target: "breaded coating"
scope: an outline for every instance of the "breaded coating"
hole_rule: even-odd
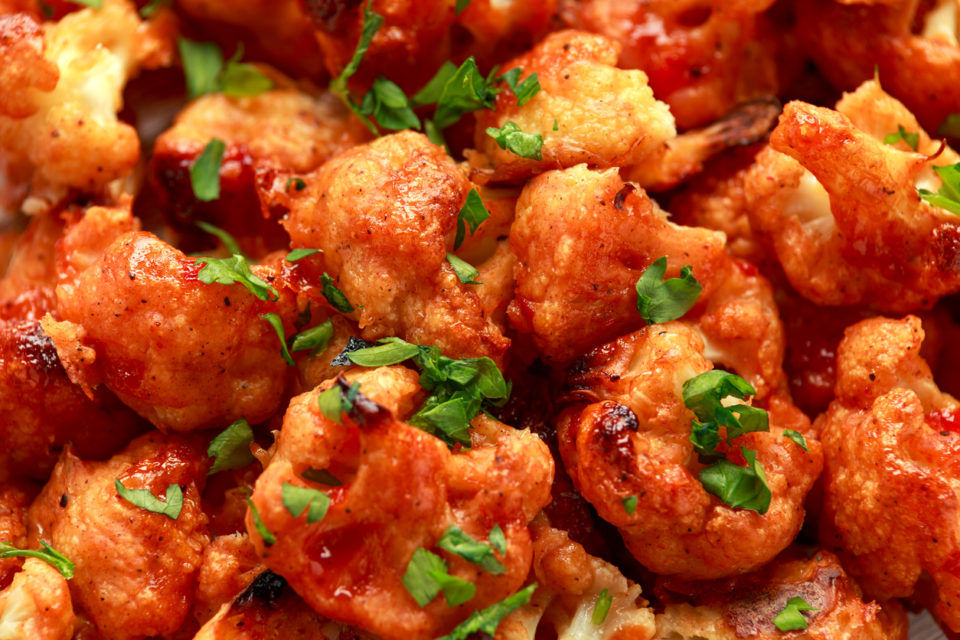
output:
[[[552,33],[529,52],[504,64],[504,70],[520,68],[524,79],[536,72],[541,90],[521,108],[513,92],[506,90],[497,95],[495,109],[478,112],[474,144],[477,151],[466,153],[477,174],[487,180],[517,182],[547,170],[565,168],[584,163],[600,168],[632,165],[664,150],[664,142],[677,134],[668,106],[655,99],[643,71],[616,69],[616,62],[620,47],[616,42],[605,37],[571,30]],[[542,135],[542,160],[524,158],[500,146],[486,131],[488,127],[500,128],[509,120],[525,133]]]
[[[731,508],[705,490],[697,475],[704,465],[698,461],[690,436],[695,415],[682,403],[681,386],[686,381],[713,368],[705,356],[704,342],[696,330],[683,323],[671,322],[642,329],[596,349],[572,366],[568,380],[570,405],[556,419],[563,462],[576,487],[605,520],[617,526],[632,554],[650,571],[692,579],[708,579],[735,575],[761,566],[785,548],[795,537],[803,521],[805,497],[823,467],[820,447],[808,421],[782,397],[771,398],[764,408],[769,410],[770,431],[746,433],[717,449],[732,462],[743,465],[740,446],[753,450],[765,472],[773,498],[766,513]],[[809,452],[782,435],[784,426],[804,434]],[[621,500],[629,496],[637,496],[635,512],[628,514]]]
[[[215,536],[204,549],[202,562],[197,578],[197,586],[193,611],[198,623],[204,624],[212,618],[223,605],[229,603],[236,597],[261,573],[266,570],[245,533]]]
[[[903,607],[896,601],[881,603],[865,601],[857,584],[845,572],[836,556],[822,549],[808,556],[798,549],[789,550],[758,571],[725,581],[691,583],[661,580],[657,590],[666,603],[663,612],[656,616],[657,640],[736,640],[747,637],[757,640],[780,640],[784,635],[801,640],[906,640],[908,623]],[[798,597],[817,610],[803,612],[807,626],[804,630],[784,632],[777,629],[773,621],[785,608],[788,600]]]
[[[247,529],[266,566],[282,576],[319,613],[393,640],[429,639],[444,633],[476,609],[486,607],[517,591],[528,577],[532,553],[528,523],[549,500],[554,465],[546,446],[532,433],[515,430],[482,415],[473,420],[472,449],[451,452],[441,440],[405,422],[423,398],[415,371],[400,367],[347,372],[347,380],[360,386],[352,413],[343,413],[343,426],[324,417],[318,404],[318,394],[335,381],[293,399],[286,413],[275,456],[258,481],[252,498],[264,526],[277,540],[267,546],[250,513],[247,519]],[[443,556],[450,574],[476,584],[476,593],[467,603],[449,608],[442,595],[421,608],[401,582],[413,554],[420,547]],[[499,576],[435,546],[450,525],[456,525],[479,542],[486,542],[495,524],[505,533],[507,552],[495,556],[506,568]],[[330,500],[326,516],[308,525],[303,514],[295,519],[282,500],[285,483],[325,492]],[[302,477],[309,468],[330,471],[342,484],[333,487]]]
[[[597,345],[644,324],[636,309],[636,281],[649,265],[662,256],[668,256],[666,278],[678,277],[681,267],[691,264],[693,274],[704,286],[701,300],[708,298],[725,278],[732,265],[724,249],[724,235],[710,230],[675,226],[642,190],[622,181],[616,169],[592,172],[584,164],[562,171],[552,171],[536,177],[526,185],[517,204],[516,220],[510,231],[510,245],[517,257],[517,294],[509,309],[510,320],[519,331],[530,334],[541,355],[549,361],[566,362]]]
[[[56,569],[39,559],[27,558],[23,565],[23,569],[14,576],[12,583],[0,592],[0,637],[4,640],[70,640],[74,633],[74,614],[67,582]]]
[[[5,481],[0,483],[0,541],[22,549],[27,548],[26,525],[26,511],[37,492],[38,488],[31,483],[20,481]],[[24,561],[21,557],[0,559],[0,586],[9,584],[12,574],[19,570]]]
[[[924,335],[919,318],[908,316],[902,320],[874,318],[849,327],[839,347],[836,398],[827,412],[818,419],[826,460],[824,478],[825,505],[821,523],[824,543],[843,550],[849,559],[848,569],[855,575],[868,596],[879,598],[910,597],[923,571],[931,576],[937,587],[935,614],[951,629],[960,631],[960,578],[956,566],[960,545],[960,520],[956,498],[960,485],[960,421],[960,402],[940,392],[919,352]]]
[[[931,140],[904,106],[883,92],[874,80],[842,99],[836,111],[799,102],[788,103],[771,137],[770,148],[760,153],[748,179],[752,190],[751,225],[769,239],[792,286],[809,300],[822,305],[870,304],[884,311],[896,313],[932,307],[940,296],[960,290],[960,221],[954,214],[919,199],[917,186],[936,191],[941,183],[930,167],[949,165],[960,160],[956,153]],[[898,131],[898,125],[919,136],[919,154],[903,142],[887,146],[882,138]]]
[[[589,554],[564,531],[551,527],[541,514],[530,527],[534,537],[534,562],[531,578],[538,586],[530,602],[504,619],[497,630],[496,640],[531,640],[552,630],[557,640],[649,640],[655,633],[653,611],[640,595],[641,587],[624,577],[617,567]],[[599,625],[591,620],[602,593],[610,597],[610,607]]]
[[[102,383],[128,405],[160,429],[178,431],[226,426],[241,416],[256,424],[272,415],[281,404],[287,369],[275,331],[261,316],[266,313],[278,313],[283,319],[287,335],[292,335],[293,297],[281,288],[279,302],[261,301],[241,285],[204,284],[197,279],[201,265],[148,232],[132,232],[121,235],[87,268],[57,288],[59,322],[49,316],[43,320],[44,330],[52,339],[71,379],[88,391]],[[254,267],[262,278],[272,279],[267,267]]]
[[[197,220],[207,221],[230,232],[248,255],[261,257],[270,251],[287,247],[290,240],[276,219],[269,219],[269,211],[262,211],[257,196],[257,183],[265,189],[276,189],[283,193],[296,190],[288,180],[314,170],[335,154],[369,138],[371,134],[349,112],[338,97],[326,92],[318,97],[294,89],[289,81],[277,77],[278,88],[250,98],[231,98],[219,93],[207,94],[193,101],[178,114],[173,126],[157,137],[150,167],[152,180],[164,204],[163,213],[167,220],[182,236],[178,247],[186,251],[210,248],[215,238],[194,226]],[[208,203],[197,200],[193,191],[189,170],[208,143],[215,138],[227,143],[220,169],[220,197]]]
[[[797,4],[797,36],[805,53],[813,59],[822,75],[837,89],[850,90],[877,74],[886,88],[913,112],[927,131],[935,131],[951,113],[960,112],[960,44],[958,40],[958,15],[955,0],[855,2],[828,0],[806,0]]]
[[[129,175],[139,157],[139,142],[134,128],[116,119],[122,105],[122,93],[126,82],[142,68],[167,64],[172,56],[172,40],[168,25],[161,22],[143,22],[129,0],[105,0],[101,9],[83,9],[41,27],[23,14],[0,17],[0,58],[4,67],[0,105],[0,147],[9,167],[6,178],[14,185],[6,185],[0,199],[10,208],[20,203],[7,191],[29,183],[34,209],[50,206],[72,189],[91,194],[100,194],[111,181]]]
[[[500,363],[510,342],[487,316],[476,290],[486,285],[462,284],[445,256],[452,250],[458,215],[473,186],[442,148],[432,144],[422,134],[406,131],[381,138],[338,155],[315,172],[304,177],[306,188],[291,198],[291,212],[284,222],[294,247],[321,248],[326,269],[355,310],[348,315],[358,321],[363,339],[370,340],[397,335],[410,342],[438,346],[449,357],[488,356]]]
[[[200,494],[207,468],[202,443],[177,436],[164,436],[155,431],[133,440],[127,448],[106,462],[85,462],[66,449],[43,491],[30,508],[28,518],[31,541],[44,540],[76,564],[76,576],[69,582],[73,601],[107,638],[122,640],[169,634],[179,628],[190,612],[197,573],[208,538],[205,531],[206,517],[200,509]],[[181,486],[183,507],[176,520],[160,513],[153,513],[120,497],[114,487],[117,479],[128,489],[147,489],[155,496],[163,496],[171,483]]]
[[[739,103],[765,95],[777,93],[798,65],[799,56],[787,57],[792,51],[792,35],[763,12],[773,4],[773,0],[650,0],[639,3],[617,0],[569,0],[561,3],[561,15],[569,25],[602,34],[619,42],[622,47],[619,60],[622,67],[644,69],[657,97],[667,103],[681,129],[698,127],[718,119]]]

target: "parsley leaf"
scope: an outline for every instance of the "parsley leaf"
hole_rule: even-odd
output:
[[[470,4],[471,0],[456,0],[455,11],[455,16],[459,16]]]
[[[605,587],[598,595],[591,617],[592,624],[599,626],[605,621],[612,603],[612,598]]]
[[[938,134],[953,138],[960,138],[960,113],[949,114],[938,129]]]
[[[96,9],[102,8],[102,4],[103,0],[69,0],[74,3]]]
[[[438,129],[446,128],[457,122],[465,114],[481,109],[493,107],[495,95],[500,91],[492,86],[492,78],[486,78],[481,75],[473,57],[470,57],[461,64],[447,79],[436,101],[437,105],[433,120]],[[438,73],[449,74],[443,66]],[[425,88],[431,87],[433,80]],[[421,96],[422,92],[416,95]]]
[[[516,83],[523,70],[519,68],[514,68],[502,75],[501,78],[505,81],[517,98],[518,107],[522,107],[539,92],[541,88],[536,71],[530,75],[519,84]]]
[[[406,342],[395,337],[380,339],[380,344],[370,347],[357,349],[348,354],[349,360],[355,364],[366,367],[376,367],[396,364],[417,356],[420,352],[420,347]]]
[[[898,132],[889,134],[884,137],[883,143],[887,145],[894,145],[901,139],[907,143],[914,151],[918,151],[919,137],[919,133],[908,133],[902,125],[898,125]]]
[[[637,308],[641,316],[648,325],[671,321],[681,317],[694,306],[702,290],[702,286],[692,275],[692,269],[689,265],[681,268],[681,277],[663,280],[667,265],[667,257],[663,256],[652,263],[636,282]]]
[[[150,18],[163,6],[169,6],[172,0],[151,0],[148,4],[141,8],[139,12],[143,18]]]
[[[290,177],[286,182],[284,187],[286,191],[289,191],[292,184],[296,191],[301,191],[305,189],[306,185],[305,181],[301,178],[297,177]]]
[[[453,629],[451,633],[436,640],[466,640],[474,634],[483,633],[493,638],[502,619],[515,610],[528,603],[538,584],[532,584],[520,591],[484,609],[474,612],[462,623]]]
[[[476,232],[481,223],[491,217],[483,202],[479,193],[476,188],[472,188],[466,198],[465,202],[458,215],[457,222],[457,228],[454,243],[454,250],[459,249],[464,241],[466,233],[466,228],[469,227],[471,235]]]
[[[326,349],[333,335],[333,327],[331,319],[327,319],[323,323],[303,331],[294,336],[291,348],[292,352],[311,350],[315,353]]]
[[[306,524],[312,524],[318,522],[324,518],[329,507],[330,499],[325,493],[314,489],[301,487],[285,482],[282,486],[282,503],[292,517],[297,518],[307,510]]]
[[[356,401],[359,394],[359,383],[354,383],[347,386],[346,380],[340,375],[332,387],[318,394],[318,405],[322,414],[328,419],[342,425],[342,414],[345,413],[356,419],[359,419],[353,413]],[[369,399],[364,399],[370,404]]]
[[[298,248],[289,252],[285,258],[286,261],[291,262],[295,262],[303,258],[317,253],[321,253],[321,250],[316,249]]]
[[[783,430],[783,436],[789,439],[806,451],[809,452],[809,449],[802,434],[796,431],[788,429]]]
[[[406,96],[400,87],[381,75],[375,79],[371,88],[364,97],[359,108],[364,115],[372,115],[381,126],[389,130],[419,129],[421,125],[419,119],[411,108]]]
[[[756,391],[747,381],[737,375],[718,369],[714,369],[687,380],[682,387],[682,395],[684,403],[697,417],[701,422],[694,421],[690,438],[699,454],[704,455],[714,455],[716,447],[719,443],[718,427],[725,427],[728,442],[746,433],[769,430],[768,416],[765,410],[744,404],[737,404],[727,407],[721,401],[730,396],[743,400],[747,395],[755,395]]]
[[[226,144],[221,140],[215,138],[210,140],[201,153],[190,166],[189,172],[192,189],[196,198],[203,202],[218,200],[220,193],[220,177],[219,173]]]
[[[536,160],[542,160],[542,153],[543,137],[539,134],[531,134],[523,132],[514,122],[508,121],[499,129],[492,127],[486,128],[486,134],[494,139],[500,148],[508,150],[521,157]]]
[[[347,106],[356,114],[372,133],[377,134],[376,128],[362,112],[360,107],[350,95],[347,82],[357,71],[367,50],[374,36],[384,22],[384,18],[371,10],[373,2],[371,0],[363,6],[363,20],[360,37],[351,59],[336,78],[332,80],[329,86],[329,90],[340,97]]]
[[[461,578],[449,575],[446,562],[439,556],[423,548],[419,548],[414,551],[401,582],[420,607],[424,607],[432,601],[442,590],[449,607],[455,606],[467,601],[472,598],[475,592],[475,585]]]
[[[457,555],[474,564],[480,565],[487,572],[494,575],[503,574],[506,570],[505,566],[496,559],[493,547],[488,544],[481,543],[455,525],[450,525],[436,544],[436,546],[444,550]]]
[[[719,498],[726,504],[734,508],[740,508],[755,511],[762,515],[767,512],[772,497],[763,468],[756,460],[756,452],[741,446],[741,451],[747,462],[747,467],[740,466],[724,459],[702,469],[699,474],[699,479],[706,490]]]
[[[449,61],[445,61],[441,67],[430,81],[417,93],[412,98],[413,105],[422,106],[438,102],[445,86],[450,79],[457,72],[458,67]]]
[[[118,478],[115,478],[115,489],[121,497],[134,505],[151,512],[161,514],[175,520],[179,517],[183,504],[183,495],[179,484],[172,484],[167,487],[165,495],[166,501],[161,501],[148,490],[144,489],[127,489]]]
[[[250,64],[239,62],[243,55],[244,48],[241,43],[218,77],[219,86],[223,94],[229,97],[240,98],[257,96],[273,88],[274,83],[256,67]]]
[[[507,544],[505,534],[499,525],[494,525],[489,534],[489,542],[493,548],[503,555],[506,554],[507,548]]]
[[[799,612],[804,611],[819,611],[820,609],[813,607],[800,597],[794,597],[788,600],[784,609],[775,617],[773,621],[776,627],[781,631],[785,631],[802,630],[807,628],[807,623],[806,618]]]
[[[333,284],[335,280],[326,272],[321,275],[321,293],[333,308],[343,313],[349,313],[355,310],[348,300],[343,292]]]
[[[271,325],[276,333],[281,344],[281,353],[288,366],[295,366],[295,362],[292,357],[288,349],[286,342],[286,338],[282,320],[278,314],[270,312],[260,316]]]
[[[222,259],[203,257],[197,259],[196,264],[204,265],[198,273],[198,280],[206,285],[216,283],[226,285],[237,283],[241,284],[260,300],[267,301],[275,301],[279,299],[279,295],[275,289],[257,276],[253,274],[245,258],[241,255],[234,255],[230,258]]]
[[[232,255],[243,255],[243,252],[234,237],[226,231],[204,221],[198,221],[194,224],[204,231],[218,238],[221,242],[226,250]]]
[[[635,511],[638,503],[638,497],[635,495],[630,495],[622,498],[621,500],[624,510],[628,515],[632,515]]]
[[[0,559],[4,559],[14,557],[31,557],[39,559],[49,564],[59,571],[64,578],[68,580],[74,577],[75,573],[75,564],[41,539],[40,543],[44,548],[39,550],[19,549],[7,543],[0,542]]]
[[[450,264],[459,280],[464,284],[473,285],[479,285],[484,283],[475,280],[479,275],[479,270],[474,267],[470,264],[451,253],[447,253],[447,262]]]
[[[212,440],[207,450],[207,455],[215,459],[207,474],[208,476],[221,471],[243,468],[256,460],[250,450],[250,445],[254,440],[253,430],[246,419],[240,418],[229,426]]]
[[[923,189],[918,189],[919,197],[931,205],[942,208],[956,215],[960,215],[960,163],[941,167],[936,166],[932,167],[942,181],[942,185],[936,193]]]
[[[196,42],[182,37],[177,40],[178,48],[183,66],[188,96],[191,100],[207,93],[216,92],[219,88],[219,75],[223,67],[224,62],[221,50],[214,42]]]
[[[276,543],[276,538],[263,522],[256,507],[248,495],[246,499],[246,502],[251,512],[255,527],[264,542],[265,546],[270,546]]]

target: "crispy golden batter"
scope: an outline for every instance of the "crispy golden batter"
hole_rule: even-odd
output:
[[[680,128],[685,129],[703,125],[719,118],[739,103],[768,94],[777,93],[782,83],[780,75],[789,75],[796,63],[778,59],[778,53],[789,49],[791,38],[763,13],[773,4],[773,0],[650,0],[640,3],[617,0],[569,1],[562,4],[561,14],[568,24],[602,34],[619,42],[624,47],[619,59],[622,67],[644,69],[656,95],[668,104]]]
[[[780,552],[794,539],[802,523],[804,499],[822,467],[821,451],[807,420],[783,398],[772,398],[766,406],[770,413],[770,432],[748,432],[720,450],[733,462],[744,465],[739,446],[756,451],[769,483],[773,501],[765,514],[729,507],[705,490],[697,475],[702,466],[689,440],[694,414],[684,406],[680,392],[683,382],[713,368],[705,357],[704,342],[696,330],[683,323],[673,322],[646,328],[596,349],[572,367],[568,381],[572,402],[556,419],[563,462],[576,487],[604,519],[618,527],[634,557],[652,571],[692,579],[706,579],[733,575],[759,567]],[[809,453],[782,435],[784,426],[806,434]],[[633,515],[626,512],[621,499],[634,494],[639,499]]]
[[[23,565],[23,569],[15,575],[11,584],[0,592],[0,640],[71,640],[74,632],[74,614],[67,582],[56,569],[38,559],[28,558]]]
[[[476,609],[491,605],[520,588],[531,566],[531,542],[527,524],[549,500],[554,465],[545,445],[532,433],[515,430],[482,415],[473,421],[473,449],[451,453],[441,440],[401,421],[417,408],[421,394],[416,372],[400,367],[352,372],[346,377],[368,398],[351,417],[345,414],[343,427],[324,417],[318,407],[318,389],[293,398],[284,420],[275,457],[258,480],[253,500],[264,525],[276,538],[276,543],[267,547],[248,514],[247,529],[266,566],[282,576],[318,612],[390,639],[426,639],[443,633]],[[465,605],[448,607],[442,596],[421,609],[400,581],[416,548],[432,548],[449,563],[449,573],[476,584],[476,595]],[[458,556],[433,548],[448,526],[455,524],[479,541],[486,541],[492,526],[499,525],[506,534],[507,554],[497,556],[507,569],[502,575],[492,575]],[[323,490],[330,498],[330,508],[322,520],[307,526],[303,516],[294,519],[282,504],[283,483]],[[343,485],[335,487],[309,482],[300,475],[310,467],[329,470]]]
[[[565,531],[551,527],[542,514],[534,522],[531,528],[534,539],[534,563],[531,577],[538,585],[531,601],[503,620],[497,631],[496,640],[529,640],[553,632],[556,640],[649,640],[655,633],[653,611],[640,595],[640,586],[625,578],[615,566],[586,553],[582,546],[571,540]],[[601,624],[593,624],[592,616],[602,591],[611,597],[610,607]]]
[[[924,335],[919,318],[908,316],[902,320],[868,319],[849,328],[839,347],[836,398],[827,413],[818,419],[825,455],[823,528],[826,542],[844,551],[850,558],[849,568],[871,598],[909,597],[924,570],[934,579],[939,591],[936,613],[949,628],[960,631],[960,573],[956,567],[960,551],[960,519],[957,512],[957,493],[960,489],[960,427],[960,403],[939,391],[919,351]]]
[[[551,34],[529,52],[505,64],[503,69],[521,68],[523,79],[536,72],[541,89],[524,107],[517,107],[517,97],[509,90],[498,94],[495,110],[485,110],[478,113],[475,140],[476,152],[467,155],[478,175],[488,180],[518,182],[549,169],[567,168],[582,163],[601,168],[636,164],[664,150],[664,142],[677,134],[667,105],[656,100],[642,71],[616,69],[619,44],[607,38],[578,31],[563,31]],[[485,132],[488,127],[501,127],[508,121],[515,123],[523,132],[543,136],[542,160],[527,159],[501,147]]]
[[[822,549],[809,557],[798,551],[787,551],[761,570],[736,578],[717,582],[685,583],[662,579],[657,587],[665,603],[664,612],[656,616],[657,640],[734,640],[747,637],[758,640],[778,640],[785,636],[772,622],[791,598],[799,597],[818,610],[803,613],[808,625],[804,631],[788,633],[789,637],[801,640],[905,640],[907,636],[907,620],[902,606],[893,600],[882,604],[864,601],[858,585],[846,575],[836,556]]]
[[[451,357],[488,356],[500,362],[510,342],[487,315],[476,289],[486,286],[462,284],[445,256],[453,247],[458,214],[473,186],[442,149],[415,132],[404,132],[380,138],[340,154],[305,178],[306,188],[291,199],[291,211],[284,223],[295,247],[322,248],[325,267],[355,309],[349,316],[357,320],[365,340],[397,335],[411,342],[436,345]]]
[[[0,541],[24,549],[27,543],[25,518],[27,509],[37,491],[36,487],[30,483],[19,481],[5,481],[0,483]],[[23,565],[23,558],[0,559],[0,586],[9,584],[10,577]]]
[[[202,448],[193,441],[152,432],[132,441],[126,449],[104,463],[85,462],[66,450],[44,489],[27,514],[31,541],[44,540],[76,564],[76,574],[69,584],[74,602],[106,637],[121,640],[168,634],[179,628],[189,614],[197,572],[207,540],[205,530],[206,518],[199,506],[206,465]],[[183,493],[183,509],[176,520],[137,506],[120,497],[113,486],[117,478],[129,489],[147,489],[156,496],[164,496],[169,484],[179,484]]]
[[[178,431],[225,426],[241,416],[256,424],[272,415],[281,404],[287,367],[282,358],[277,334],[261,315],[272,311],[283,318],[287,335],[292,334],[293,297],[281,287],[279,302],[261,301],[240,285],[203,284],[198,280],[199,264],[147,232],[130,232],[119,237],[88,268],[57,288],[59,323],[48,316],[43,323],[72,379],[88,390],[102,383],[133,409],[162,429]],[[254,267],[262,277],[272,278],[268,268]]]
[[[37,25],[23,14],[0,18],[0,56],[5,70],[1,80],[4,98],[0,102],[0,149],[11,169],[1,198],[8,207],[20,204],[13,193],[6,193],[22,182],[29,184],[36,208],[43,208],[61,199],[70,188],[87,193],[101,193],[109,182],[129,175],[139,156],[139,142],[134,128],[117,120],[124,84],[142,68],[169,63],[173,51],[168,25],[162,22],[143,22],[129,0],[105,0],[103,8],[79,10],[54,23],[44,23],[42,40]]]
[[[595,346],[643,324],[636,308],[635,283],[645,269],[662,255],[668,258],[666,277],[678,277],[682,265],[692,265],[694,276],[705,286],[701,299],[708,298],[724,279],[732,265],[724,250],[724,235],[709,230],[675,226],[643,191],[621,181],[616,169],[591,171],[583,164],[570,169],[545,173],[528,182],[517,204],[517,216],[510,233],[510,245],[517,257],[517,294],[509,309],[510,320],[520,332],[530,333],[541,355],[551,361],[565,362]]]
[[[747,181],[751,190],[749,212],[754,230],[762,232],[770,241],[791,284],[805,297],[821,305],[869,304],[893,313],[931,307],[940,296],[960,289],[960,222],[955,215],[918,199],[916,186],[937,190],[941,181],[930,168],[951,164],[960,159],[950,148],[943,149],[926,135],[903,105],[884,93],[876,82],[869,82],[837,104],[837,111],[798,102],[788,104],[771,138],[770,148],[760,153]],[[903,141],[894,146],[882,143],[886,135],[897,130],[898,125],[919,135],[919,153],[915,153]]]
[[[337,96],[327,93],[315,97],[293,88],[290,82],[273,74],[279,87],[255,97],[235,99],[219,93],[207,94],[193,101],[178,114],[173,126],[157,138],[151,162],[151,177],[163,201],[165,218],[183,235],[178,247],[185,250],[209,248],[214,238],[193,226],[197,220],[207,221],[230,232],[249,255],[261,257],[272,250],[288,247],[289,238],[277,221],[269,218],[269,211],[262,212],[257,197],[257,184],[262,183],[264,189],[276,189],[283,193],[296,189],[287,183],[290,178],[313,171],[333,155],[369,138],[370,134],[347,110]],[[224,140],[226,147],[220,169],[220,198],[202,203],[194,195],[188,170],[212,138]]]

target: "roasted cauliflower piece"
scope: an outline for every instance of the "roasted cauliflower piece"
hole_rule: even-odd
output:
[[[30,483],[22,481],[2,481],[0,485],[0,541],[22,549],[26,548],[26,511],[37,492],[38,488]],[[23,559],[19,557],[0,559],[0,585],[9,584],[10,578],[23,564]]]
[[[534,537],[534,562],[531,578],[539,585],[530,602],[505,618],[497,629],[496,640],[530,640],[552,631],[557,640],[649,640],[655,633],[653,611],[641,596],[640,586],[625,578],[615,566],[585,552],[582,546],[571,540],[567,532],[551,527],[542,515],[535,520],[531,529]],[[595,608],[604,606],[601,600],[609,598],[608,608],[601,620],[593,620]]]
[[[645,328],[598,348],[571,366],[568,382],[571,403],[557,417],[557,428],[564,465],[577,488],[605,520],[617,526],[633,556],[653,572],[691,579],[707,579],[729,576],[760,567],[791,543],[803,522],[805,497],[822,469],[821,448],[808,421],[785,399],[773,396],[764,403],[769,413],[769,430],[744,433],[719,450],[733,463],[743,465],[742,447],[752,450],[765,472],[772,498],[766,512],[731,508],[705,489],[697,475],[704,465],[699,461],[690,438],[695,416],[682,400],[681,387],[686,381],[713,368],[698,330],[684,323],[672,322]],[[784,436],[784,426],[805,435],[808,451]],[[629,513],[623,501],[634,496],[635,508]]]
[[[294,247],[321,249],[327,271],[352,306],[349,316],[358,321],[363,339],[370,340],[397,335],[411,342],[435,345],[451,357],[488,356],[500,363],[510,342],[486,313],[478,289],[487,285],[463,284],[446,257],[453,248],[458,216],[473,185],[442,149],[415,132],[403,132],[381,138],[338,155],[304,179],[307,188],[290,198],[291,212],[284,222]]]
[[[27,512],[31,541],[43,540],[76,564],[75,576],[69,583],[74,606],[93,622],[103,636],[123,640],[170,634],[182,626],[190,611],[197,574],[208,538],[205,531],[206,517],[200,508],[200,494],[207,468],[202,443],[176,436],[163,436],[155,431],[133,440],[127,448],[106,462],[85,462],[66,449],[46,486]],[[176,519],[142,508],[121,497],[114,485],[118,480],[126,490],[147,490],[155,496],[170,496],[170,486],[179,487],[183,505]]]
[[[645,70],[656,97],[667,103],[681,130],[698,127],[718,119],[738,104],[762,96],[776,93],[798,66],[779,54],[791,51],[792,39],[785,29],[763,13],[773,4],[773,0],[655,0],[639,3],[623,2],[619,0],[561,1],[561,15],[568,25],[602,34],[623,46],[619,58],[620,66]]]
[[[286,413],[275,456],[258,480],[252,498],[260,523],[249,513],[246,528],[266,566],[284,578],[318,613],[389,639],[427,639],[446,632],[473,611],[501,600],[521,588],[529,573],[532,551],[528,523],[549,500],[554,464],[545,445],[534,434],[514,429],[481,415],[473,421],[472,449],[451,452],[441,440],[403,421],[419,406],[422,396],[415,371],[401,367],[356,371],[293,399]],[[465,604],[449,607],[443,595],[420,607],[402,581],[416,549],[433,550],[447,563],[449,574],[475,584],[476,592]],[[506,553],[494,555],[504,568],[494,573],[435,546],[452,524],[484,544],[496,524],[506,536]],[[296,518],[284,504],[289,486],[325,492],[329,507],[322,518],[309,525],[301,512]],[[319,394],[327,388],[360,385],[351,411],[341,414],[342,425],[324,416],[318,403]],[[341,484],[334,487],[307,479],[309,469],[329,471]],[[275,541],[264,540],[266,530]]]
[[[536,177],[526,185],[517,203],[516,218],[510,232],[510,245],[517,258],[516,295],[508,310],[511,322],[519,331],[530,334],[541,355],[549,361],[567,362],[595,346],[644,324],[636,309],[636,281],[651,263],[662,256],[668,256],[666,277],[677,277],[682,266],[691,264],[693,273],[703,286],[701,300],[707,299],[726,277],[732,265],[724,249],[724,235],[710,230],[675,226],[642,190],[622,181],[617,170],[591,171],[584,164],[561,171],[552,171]]]
[[[797,4],[797,36],[805,52],[814,60],[823,76],[838,89],[849,91],[878,73],[885,87],[914,113],[926,130],[935,131],[951,113],[960,112],[960,46],[958,42],[958,14],[955,0],[864,2],[849,2],[830,0],[812,0]]]
[[[792,598],[800,598],[815,610],[803,612],[806,629],[787,632],[790,637],[806,640],[905,640],[907,636],[907,619],[902,606],[896,601],[878,603],[865,600],[854,580],[846,574],[837,557],[827,551],[819,550],[809,557],[799,550],[789,550],[760,570],[728,580],[696,583],[682,583],[667,579],[659,581],[658,590],[664,604],[663,612],[656,616],[657,640],[734,640],[747,637],[763,640],[777,640],[785,635],[773,622]]]
[[[936,582],[935,613],[950,629],[960,630],[957,602],[960,598],[960,578],[956,566],[960,542],[960,518],[957,514],[956,497],[960,484],[960,467],[957,463],[960,446],[960,402],[938,390],[926,362],[918,355],[924,335],[919,318],[908,316],[902,320],[874,318],[848,328],[838,350],[836,399],[817,421],[825,453],[823,535],[826,544],[843,550],[849,560],[847,567],[855,575],[868,596],[882,599],[910,596],[924,571]]]
[[[182,431],[225,426],[241,416],[256,424],[274,414],[282,402],[286,371],[277,334],[262,316],[276,312],[283,320],[287,335],[292,334],[293,296],[281,287],[276,301],[260,299],[238,283],[228,285],[200,282],[201,264],[147,232],[125,232],[72,278],[65,278],[57,289],[57,320],[48,315],[42,323],[71,379],[89,393],[101,383],[138,413],[163,430]],[[82,234],[87,219],[65,236],[60,248],[73,247],[60,258],[62,262],[91,260],[82,243],[71,246],[71,234]],[[254,271],[268,280],[273,279],[271,268],[254,266]]]
[[[497,96],[495,109],[478,112],[475,139],[476,152],[466,152],[475,172],[485,180],[518,182],[549,169],[567,168],[582,163],[601,168],[637,164],[652,155],[662,155],[665,141],[677,135],[668,106],[655,99],[643,71],[616,69],[619,44],[605,37],[576,31],[562,31],[551,34],[529,52],[505,64],[504,70],[520,68],[523,80],[536,72],[541,90],[520,108],[513,92],[504,90]],[[543,140],[540,159],[525,158],[503,148],[486,132],[488,127],[499,128],[512,121],[523,133],[540,135]]]
[[[0,57],[4,69],[0,83],[4,88],[0,102],[0,150],[4,156],[5,184],[0,200],[5,209],[17,209],[28,184],[31,198],[30,210],[46,209],[74,189],[86,194],[101,194],[110,182],[129,176],[139,157],[139,142],[135,128],[118,120],[124,84],[142,68],[168,64],[173,55],[172,36],[165,22],[142,22],[133,3],[127,0],[105,0],[101,8],[81,10],[40,26],[23,13],[0,17]]]
[[[313,171],[333,155],[369,138],[371,134],[349,112],[336,95],[325,93],[317,97],[297,90],[290,82],[277,77],[278,88],[251,98],[232,98],[219,93],[207,94],[193,101],[178,114],[173,126],[157,138],[151,163],[151,177],[164,203],[163,211],[168,221],[181,235],[178,247],[186,251],[209,248],[216,239],[194,226],[196,221],[203,220],[226,230],[236,238],[246,253],[260,258],[272,250],[286,248],[290,240],[277,220],[271,218],[269,208],[262,212],[257,196],[258,182],[266,191],[275,189],[282,194],[295,191],[297,176]],[[204,203],[194,196],[189,170],[207,144],[215,138],[227,143],[220,169],[220,197]]]
[[[56,569],[39,559],[27,558],[23,564],[23,568],[13,578],[12,582],[0,592],[0,640],[70,640],[74,635],[74,624],[75,620],[68,583]]]
[[[938,190],[940,178],[930,168],[958,162],[957,154],[931,140],[904,106],[883,92],[873,80],[839,102],[836,111],[799,102],[789,103],[771,137],[770,147],[759,154],[747,180],[751,186],[749,211],[752,227],[764,235],[772,245],[791,284],[803,296],[820,305],[866,304],[895,313],[931,307],[941,295],[960,290],[960,220],[954,215],[919,198],[917,186]],[[884,144],[883,139],[901,127],[918,135],[918,154],[905,143]]]

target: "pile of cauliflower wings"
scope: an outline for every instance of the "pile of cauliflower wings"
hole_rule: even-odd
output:
[[[0,0],[0,640],[905,640],[921,614],[953,638],[960,634],[960,358],[960,127],[960,1],[937,0]]]

